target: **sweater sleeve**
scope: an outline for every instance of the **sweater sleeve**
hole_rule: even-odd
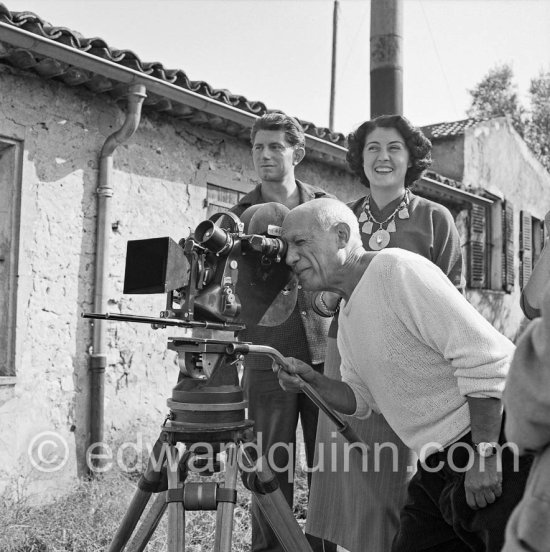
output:
[[[532,322],[521,336],[514,356],[504,397],[505,406],[507,413],[505,429],[507,438],[518,445],[521,452],[537,451],[550,444],[550,322],[550,308],[547,312],[543,312],[543,317]],[[546,300],[550,307],[550,292]]]
[[[442,208],[433,211],[432,215],[434,236],[434,257],[433,261],[443,272],[457,288],[463,290],[465,287],[465,282],[462,252],[459,233],[451,213],[446,209]]]
[[[507,414],[505,428],[507,439],[516,443],[522,453],[536,451],[550,443],[550,359],[541,354],[541,347],[536,347],[543,340],[548,340],[548,336],[544,336],[542,320],[533,321],[520,339],[514,357],[504,398]]]
[[[452,366],[460,394],[466,396],[485,398],[501,398],[514,346],[506,337],[501,334],[477,311],[451,283],[436,266],[419,257],[408,262],[393,262],[389,272],[383,280],[387,299],[397,315],[419,341],[443,356]]]
[[[352,390],[355,396],[356,402],[356,409],[352,416],[359,419],[365,419],[369,417],[373,411],[379,413],[379,409],[375,405],[374,400],[368,389],[360,380],[353,377],[346,377],[345,381]],[[342,367],[341,367],[342,375],[346,370]]]

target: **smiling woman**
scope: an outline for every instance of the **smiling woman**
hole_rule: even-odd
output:
[[[410,189],[431,163],[431,142],[403,116],[390,115],[367,121],[348,137],[348,164],[371,193],[349,204],[359,221],[363,246],[368,251],[377,251],[389,247],[398,247],[420,254],[435,263],[459,289],[463,286],[461,253],[459,235],[451,214],[444,206],[414,195]],[[320,464],[326,469],[313,474],[307,525],[308,532],[341,545],[351,552],[375,552],[389,549],[399,523],[398,513],[405,500],[407,483],[414,473],[413,455],[392,430],[382,415],[373,415],[367,420],[349,419],[351,427],[374,451],[384,447],[388,453],[376,466],[370,459],[365,467],[354,455],[346,455],[346,445],[342,437],[335,434],[327,419],[320,416],[316,443]],[[340,357],[336,343],[337,318],[330,327],[324,375],[340,380]],[[342,462],[350,464],[347,473],[342,470]],[[332,504],[329,513],[325,504]]]
[[[401,134],[394,128],[386,128],[376,127],[368,136],[363,151],[363,167],[366,177],[369,181],[371,190],[382,190],[391,197],[402,195],[407,170],[411,166],[409,153]]]

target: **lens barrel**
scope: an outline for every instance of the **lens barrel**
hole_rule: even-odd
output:
[[[274,259],[279,259],[284,258],[287,248],[286,242],[280,238],[267,237],[262,235],[252,235],[249,239],[249,243],[252,248],[266,257]]]
[[[230,233],[216,225],[210,220],[205,220],[198,225],[193,236],[197,242],[211,251],[218,254],[231,250],[233,243],[233,238]]]

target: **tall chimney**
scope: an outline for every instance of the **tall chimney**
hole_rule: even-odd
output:
[[[402,0],[371,0],[370,67],[370,109],[372,118],[384,114],[403,114],[403,72],[402,33],[403,27]]]

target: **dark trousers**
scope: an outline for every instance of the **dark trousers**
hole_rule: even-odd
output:
[[[461,469],[468,464],[469,454],[465,447],[459,446],[449,457],[449,447],[441,452],[433,454],[426,459],[425,467],[419,462],[417,472],[409,484],[407,502],[400,515],[400,527],[392,545],[392,552],[464,552],[468,551],[483,552],[499,552],[504,544],[504,536],[506,524],[514,508],[522,497],[533,457],[524,457],[518,458],[507,448],[502,451],[502,495],[493,503],[484,508],[473,510],[467,504],[464,486],[465,472]],[[472,448],[470,435],[468,435],[459,441]],[[518,468],[514,470],[514,460]],[[442,467],[435,471],[436,466]]]
[[[262,447],[262,452],[270,461],[271,467],[275,472],[281,489],[290,507],[293,507],[295,454],[289,454],[287,447],[276,445],[281,444],[291,444],[295,453],[297,424],[299,417],[302,425],[307,464],[309,468],[313,467],[318,414],[318,408],[302,393],[297,394],[284,392],[279,384],[276,374],[271,370],[245,369],[243,380],[243,387],[248,400],[249,416],[255,423],[254,427],[258,442]],[[251,505],[252,523],[252,552],[280,552],[284,550],[253,497]],[[307,534],[310,545],[315,552],[335,552],[337,546]],[[323,364],[313,366],[318,371],[323,372]],[[312,474],[308,473],[308,489]],[[268,458],[270,449],[272,449],[272,459]]]

